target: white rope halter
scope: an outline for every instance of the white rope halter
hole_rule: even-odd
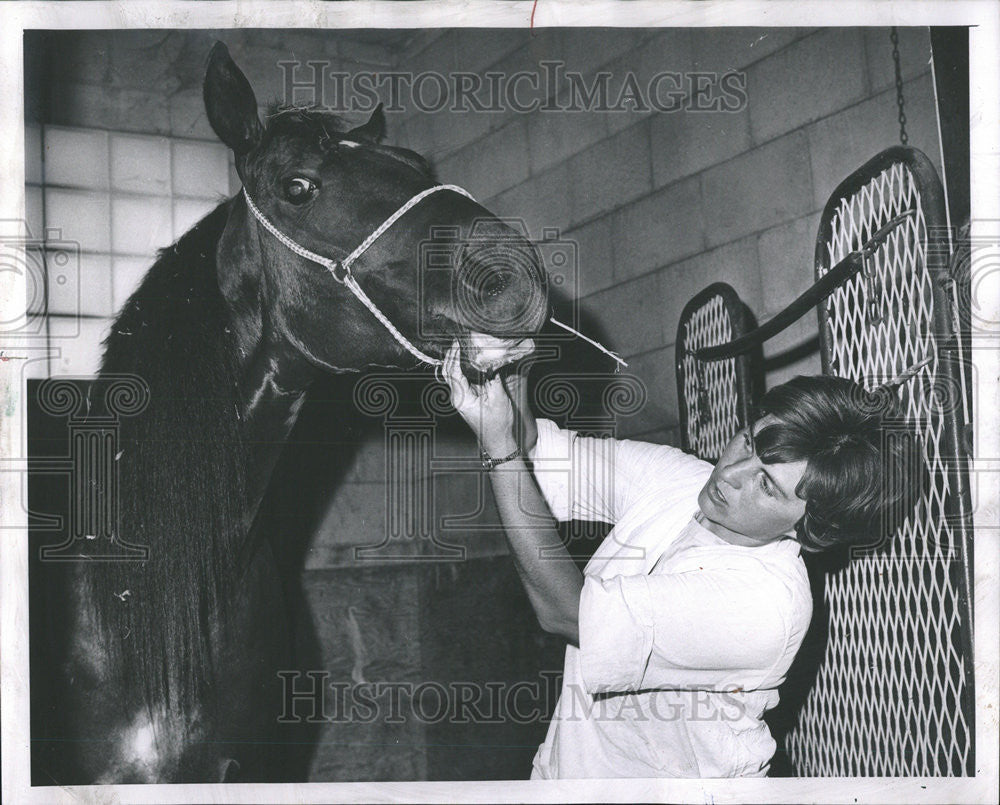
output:
[[[326,268],[337,282],[346,286],[354,295],[407,351],[419,360],[432,365],[441,365],[444,361],[432,357],[420,350],[395,327],[368,296],[355,280],[351,271],[352,264],[404,214],[429,195],[440,191],[449,190],[474,200],[467,191],[457,185],[436,185],[421,192],[412,197],[393,213],[356,248],[342,260],[333,260],[306,249],[283,233],[257,208],[245,187],[243,193],[249,208],[257,220],[281,243],[295,253]]]
[[[402,347],[419,360],[434,366],[443,366],[443,361],[428,355],[419,349],[396,328],[368,296],[355,280],[351,271],[352,264],[404,214],[431,194],[446,190],[453,191],[474,201],[474,197],[463,188],[455,185],[446,184],[431,187],[413,196],[393,213],[344,259],[336,260],[322,256],[305,248],[284,234],[258,209],[244,186],[242,191],[248,206],[256,219],[283,245],[300,256],[325,267],[337,282],[346,286],[386,329]],[[624,360],[598,343],[552,317],[550,322],[578,336],[608,355],[621,366],[627,366]]]

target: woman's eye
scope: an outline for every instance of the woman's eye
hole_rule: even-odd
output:
[[[748,452],[752,451],[752,442],[750,434],[748,430],[744,432],[744,444],[745,448]]]
[[[774,494],[766,477],[763,473],[760,476],[760,484],[763,491],[766,495],[770,497],[774,497]]]
[[[318,189],[317,185],[309,179],[304,177],[291,177],[285,180],[283,190],[285,198],[294,204],[300,204],[305,202],[312,198]]]

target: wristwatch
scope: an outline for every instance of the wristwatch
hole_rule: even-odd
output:
[[[500,458],[494,458],[486,451],[482,449],[479,451],[483,469],[489,471],[500,465],[513,460],[522,455],[522,451],[520,446],[507,456]]]

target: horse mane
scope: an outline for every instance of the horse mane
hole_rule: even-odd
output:
[[[227,220],[228,202],[224,202],[170,247],[163,249],[138,289],[124,306],[107,339],[101,373],[130,373],[141,377],[150,389],[149,405],[140,414],[120,418],[118,536],[127,542],[149,548],[146,561],[95,562],[88,566],[89,591],[111,655],[117,658],[126,700],[190,710],[212,681],[212,659],[209,647],[213,609],[238,580],[242,565],[237,559],[245,537],[245,453],[237,410],[237,358],[216,273],[216,247]]]

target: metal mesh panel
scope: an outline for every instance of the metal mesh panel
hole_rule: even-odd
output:
[[[729,307],[720,293],[711,293],[701,305],[696,302],[702,294],[692,300],[697,306],[682,315],[675,349],[678,355],[679,384],[681,397],[681,426],[687,448],[705,460],[714,461],[719,457],[730,438],[742,427],[740,385],[737,374],[737,358],[708,362],[698,361],[691,352],[700,348],[730,341],[735,334]]]
[[[951,336],[941,322],[952,319],[951,299],[934,286],[928,263],[928,205],[910,164],[903,161],[886,166],[828,208],[817,256],[818,277],[861,244],[890,219],[908,210],[914,212],[867,261],[863,269],[823,303],[821,336],[827,372],[874,387],[919,367],[897,390],[906,417],[916,425],[932,475],[931,487],[916,511],[883,550],[866,552],[826,578],[825,601],[830,611],[826,652],[795,727],[787,737],[786,746],[798,775],[960,775],[972,773],[971,667],[965,536],[959,485],[951,450],[950,411],[965,409],[964,389],[944,360],[941,341]]]

